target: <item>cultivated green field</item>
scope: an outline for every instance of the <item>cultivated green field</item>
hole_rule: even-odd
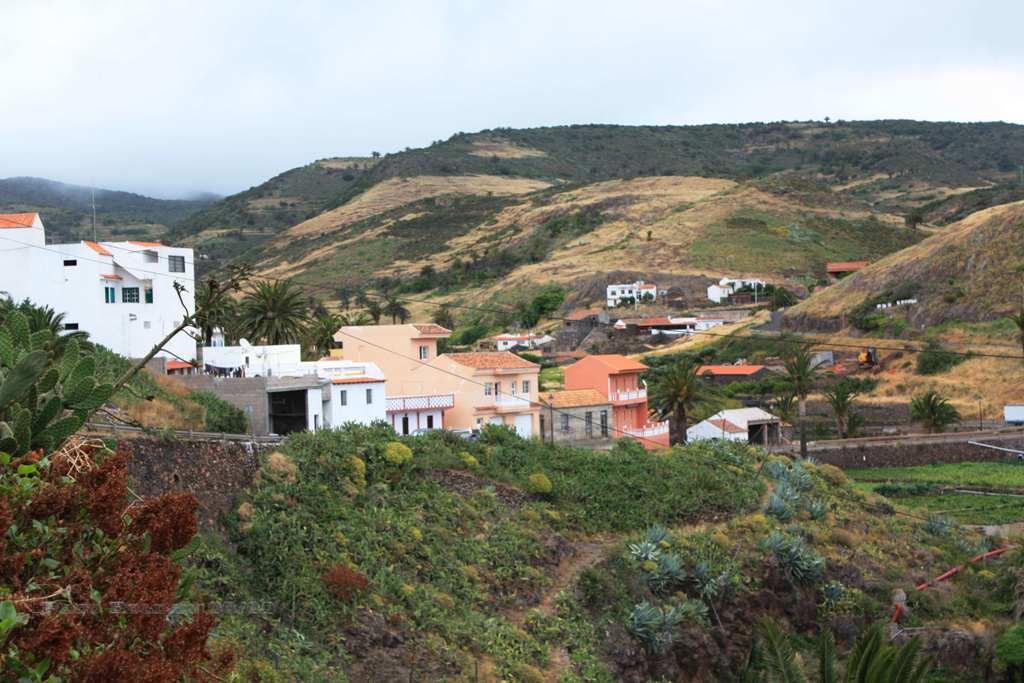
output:
[[[1024,465],[1007,462],[967,462],[951,464],[938,464],[908,467],[896,467],[872,468],[848,471],[848,476],[857,481],[886,482],[917,482],[943,484],[955,486],[980,486],[1007,490],[1014,489],[1024,489]]]
[[[962,524],[1004,524],[1024,520],[1024,496],[1013,494],[1017,492],[1024,494],[1024,467],[1015,463],[989,462],[966,463],[853,470],[848,473],[857,483],[858,488],[887,496],[900,505],[930,514],[942,515]],[[979,495],[942,491],[950,487],[976,487],[1006,491],[1006,495]]]

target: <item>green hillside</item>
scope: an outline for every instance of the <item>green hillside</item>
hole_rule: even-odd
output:
[[[225,538],[211,531],[191,561],[194,599],[260,606],[259,612],[227,613],[217,631],[218,644],[238,648],[237,673],[245,680],[590,682],[665,680],[737,680],[746,668],[764,616],[784,624],[810,673],[818,630],[834,630],[843,652],[866,624],[888,618],[891,594],[990,547],[984,539],[939,520],[932,524],[894,514],[888,502],[856,492],[839,469],[769,457],[742,444],[702,443],[655,454],[622,442],[610,454],[522,440],[504,429],[488,429],[478,444],[440,433],[397,440],[389,427],[351,427],[291,437],[280,451],[264,457],[261,470],[228,521]],[[1010,624],[1012,583],[996,564],[945,585],[942,595],[915,594],[905,625],[940,635],[961,620],[985,620],[979,642]],[[954,681],[992,656],[963,649],[938,655],[939,668]]]
[[[902,177],[954,186],[975,184],[1013,176],[1024,159],[1024,126],[1001,123],[943,123],[893,120],[825,123],[815,122],[791,122],[681,126],[637,126],[581,125],[527,129],[495,129],[472,134],[460,133],[426,148],[387,155],[366,180],[429,174],[492,173],[585,181],[646,175],[694,175],[735,178],[748,178],[784,171],[819,172],[843,180],[885,173],[887,182]],[[535,152],[526,154],[488,153],[487,143],[497,141]]]
[[[212,204],[177,222],[170,238],[196,246],[217,266],[227,257],[236,255],[261,244],[278,232],[312,217],[349,197],[352,189],[375,162],[373,158],[348,158],[344,159],[324,159],[284,172],[265,182]]]
[[[163,234],[166,227],[177,223],[216,200],[213,196],[190,200],[163,200],[127,192],[99,189],[94,192],[92,188],[32,177],[13,177],[0,180],[0,212],[39,212],[43,217],[49,237],[56,241],[71,241],[92,236],[92,204],[95,199],[97,226],[97,233],[101,239],[139,239],[156,238]]]

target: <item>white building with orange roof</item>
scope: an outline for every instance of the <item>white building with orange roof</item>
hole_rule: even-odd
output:
[[[0,214],[0,289],[16,301],[27,299],[38,305],[45,305],[64,315],[65,331],[81,330],[88,332],[91,340],[129,358],[141,358],[182,321],[185,310],[194,311],[194,281],[193,250],[185,248],[175,248],[152,242],[102,242],[84,241],[66,244],[46,244],[44,223],[36,212],[17,214]],[[195,340],[183,331],[165,345],[159,356],[193,359],[195,355]],[[174,283],[184,286],[180,299]]]

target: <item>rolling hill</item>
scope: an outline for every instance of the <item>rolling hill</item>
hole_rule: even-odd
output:
[[[0,180],[0,212],[39,212],[43,214],[49,237],[55,241],[69,241],[92,236],[92,204],[95,196],[97,232],[101,239],[156,239],[169,227],[217,200],[217,196],[206,196],[189,200],[173,200],[157,199],[133,193],[103,189],[92,188],[33,177],[13,177]]]
[[[788,312],[785,318],[797,327],[811,328],[834,327],[844,322],[870,326],[871,322],[856,317],[876,315],[874,305],[915,298],[917,303],[886,309],[885,315],[905,319],[911,328],[919,328],[950,321],[983,322],[1018,311],[1024,301],[1022,286],[1024,262],[1024,199],[975,212],[915,245],[892,254],[820,291]]]
[[[672,276],[758,275],[799,289],[807,278],[821,277],[826,260],[876,259],[919,241],[958,213],[1015,195],[1019,169],[1014,160],[1024,158],[1024,127],[1000,123],[959,124],[906,121],[812,122],[671,127],[587,125],[458,133],[446,141],[377,158],[326,159],[293,170],[201,210],[175,226],[172,237],[197,249],[214,269],[232,258],[250,262],[260,277],[291,277],[316,288],[320,297],[338,287],[376,281],[405,292],[436,291],[486,297],[499,280],[514,285],[550,280],[563,283],[623,270]],[[905,229],[906,214],[917,211],[926,216],[924,230]]]

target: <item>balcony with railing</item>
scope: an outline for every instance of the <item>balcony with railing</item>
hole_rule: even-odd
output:
[[[386,397],[386,412],[409,412],[423,410],[442,410],[452,408],[454,404],[454,394],[440,394],[436,395],[415,395]]]
[[[618,403],[641,402],[647,400],[647,392],[646,388],[638,388],[634,389],[613,391],[612,400]]]
[[[623,431],[629,436],[636,438],[653,438],[667,435],[669,430],[669,424],[667,420],[662,422],[652,423],[647,424],[642,427],[638,427],[634,428],[628,427],[623,428]]]
[[[478,410],[505,412],[518,412],[529,409],[532,404],[528,395],[516,395],[502,394],[497,396],[487,396],[484,401],[477,405]]]

